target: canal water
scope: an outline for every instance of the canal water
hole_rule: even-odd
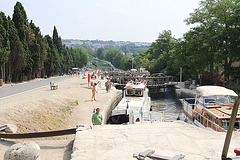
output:
[[[151,98],[152,113],[150,111],[146,118],[145,121],[150,121],[171,122],[177,120],[178,117],[182,111],[182,106],[179,100],[178,101],[178,97],[175,96],[175,91],[173,88],[172,90],[162,91],[164,92],[159,91],[158,93],[151,93],[151,91],[149,95]],[[110,119],[108,120],[108,124],[110,124],[112,123]]]
[[[169,91],[157,93],[151,93],[150,95],[152,103],[152,111],[155,112],[156,112],[161,114],[161,118],[160,121],[168,122],[171,121],[177,120],[178,117],[182,110],[182,107],[180,102],[176,96],[175,95],[175,91],[173,90],[171,90]]]

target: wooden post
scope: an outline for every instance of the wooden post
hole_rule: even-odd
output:
[[[232,135],[232,134],[234,127],[235,122],[238,110],[240,102],[240,96],[239,94],[234,103],[234,105],[232,111],[232,112],[229,125],[228,127],[227,134],[226,136],[224,145],[222,153],[222,160],[226,160],[228,159],[227,156],[228,151]]]

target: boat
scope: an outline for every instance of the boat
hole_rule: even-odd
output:
[[[111,124],[133,124],[142,122],[144,116],[148,116],[151,109],[151,99],[148,94],[149,94],[149,89],[147,88],[145,83],[135,83],[131,82],[126,84],[123,91],[123,97],[122,99],[115,108],[112,112],[112,113],[109,120]]]
[[[201,86],[196,88],[196,97],[194,98],[188,98],[180,99],[181,104],[182,102],[183,110],[183,114],[181,119],[185,119],[183,120],[186,121],[192,122],[199,127],[205,128],[213,130],[220,132],[224,132],[227,131],[229,124],[231,116],[234,101],[238,95],[232,90],[219,86]],[[234,127],[235,132],[240,130],[239,121],[240,123],[240,109],[238,109],[238,111]]]

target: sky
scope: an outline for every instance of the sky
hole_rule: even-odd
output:
[[[199,7],[200,0],[18,0],[24,7],[28,17],[29,23],[31,19],[40,29],[43,35],[48,35],[52,36],[54,26],[56,26],[59,35],[63,39],[100,40],[104,40],[142,42],[154,42],[162,31],[167,30],[171,30],[172,34],[175,38],[180,38],[193,26],[187,26],[183,19],[189,18],[189,14]],[[14,7],[17,1],[15,0],[0,0],[0,10],[11,17],[13,13]]]

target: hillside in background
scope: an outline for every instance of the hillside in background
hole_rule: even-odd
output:
[[[119,50],[125,53],[130,53],[137,54],[143,52],[147,50],[151,44],[150,42],[139,42],[121,41],[111,41],[93,40],[85,40],[67,39],[63,39],[62,42],[65,45],[69,47],[77,48],[80,47],[88,46],[94,50],[96,50],[99,48],[103,48],[106,50],[111,47],[117,48]]]
[[[101,59],[94,57],[91,58],[91,63],[89,63],[85,66],[88,68],[102,70],[111,69],[109,68],[113,68],[115,67],[111,64],[112,63],[104,60],[101,60]]]

